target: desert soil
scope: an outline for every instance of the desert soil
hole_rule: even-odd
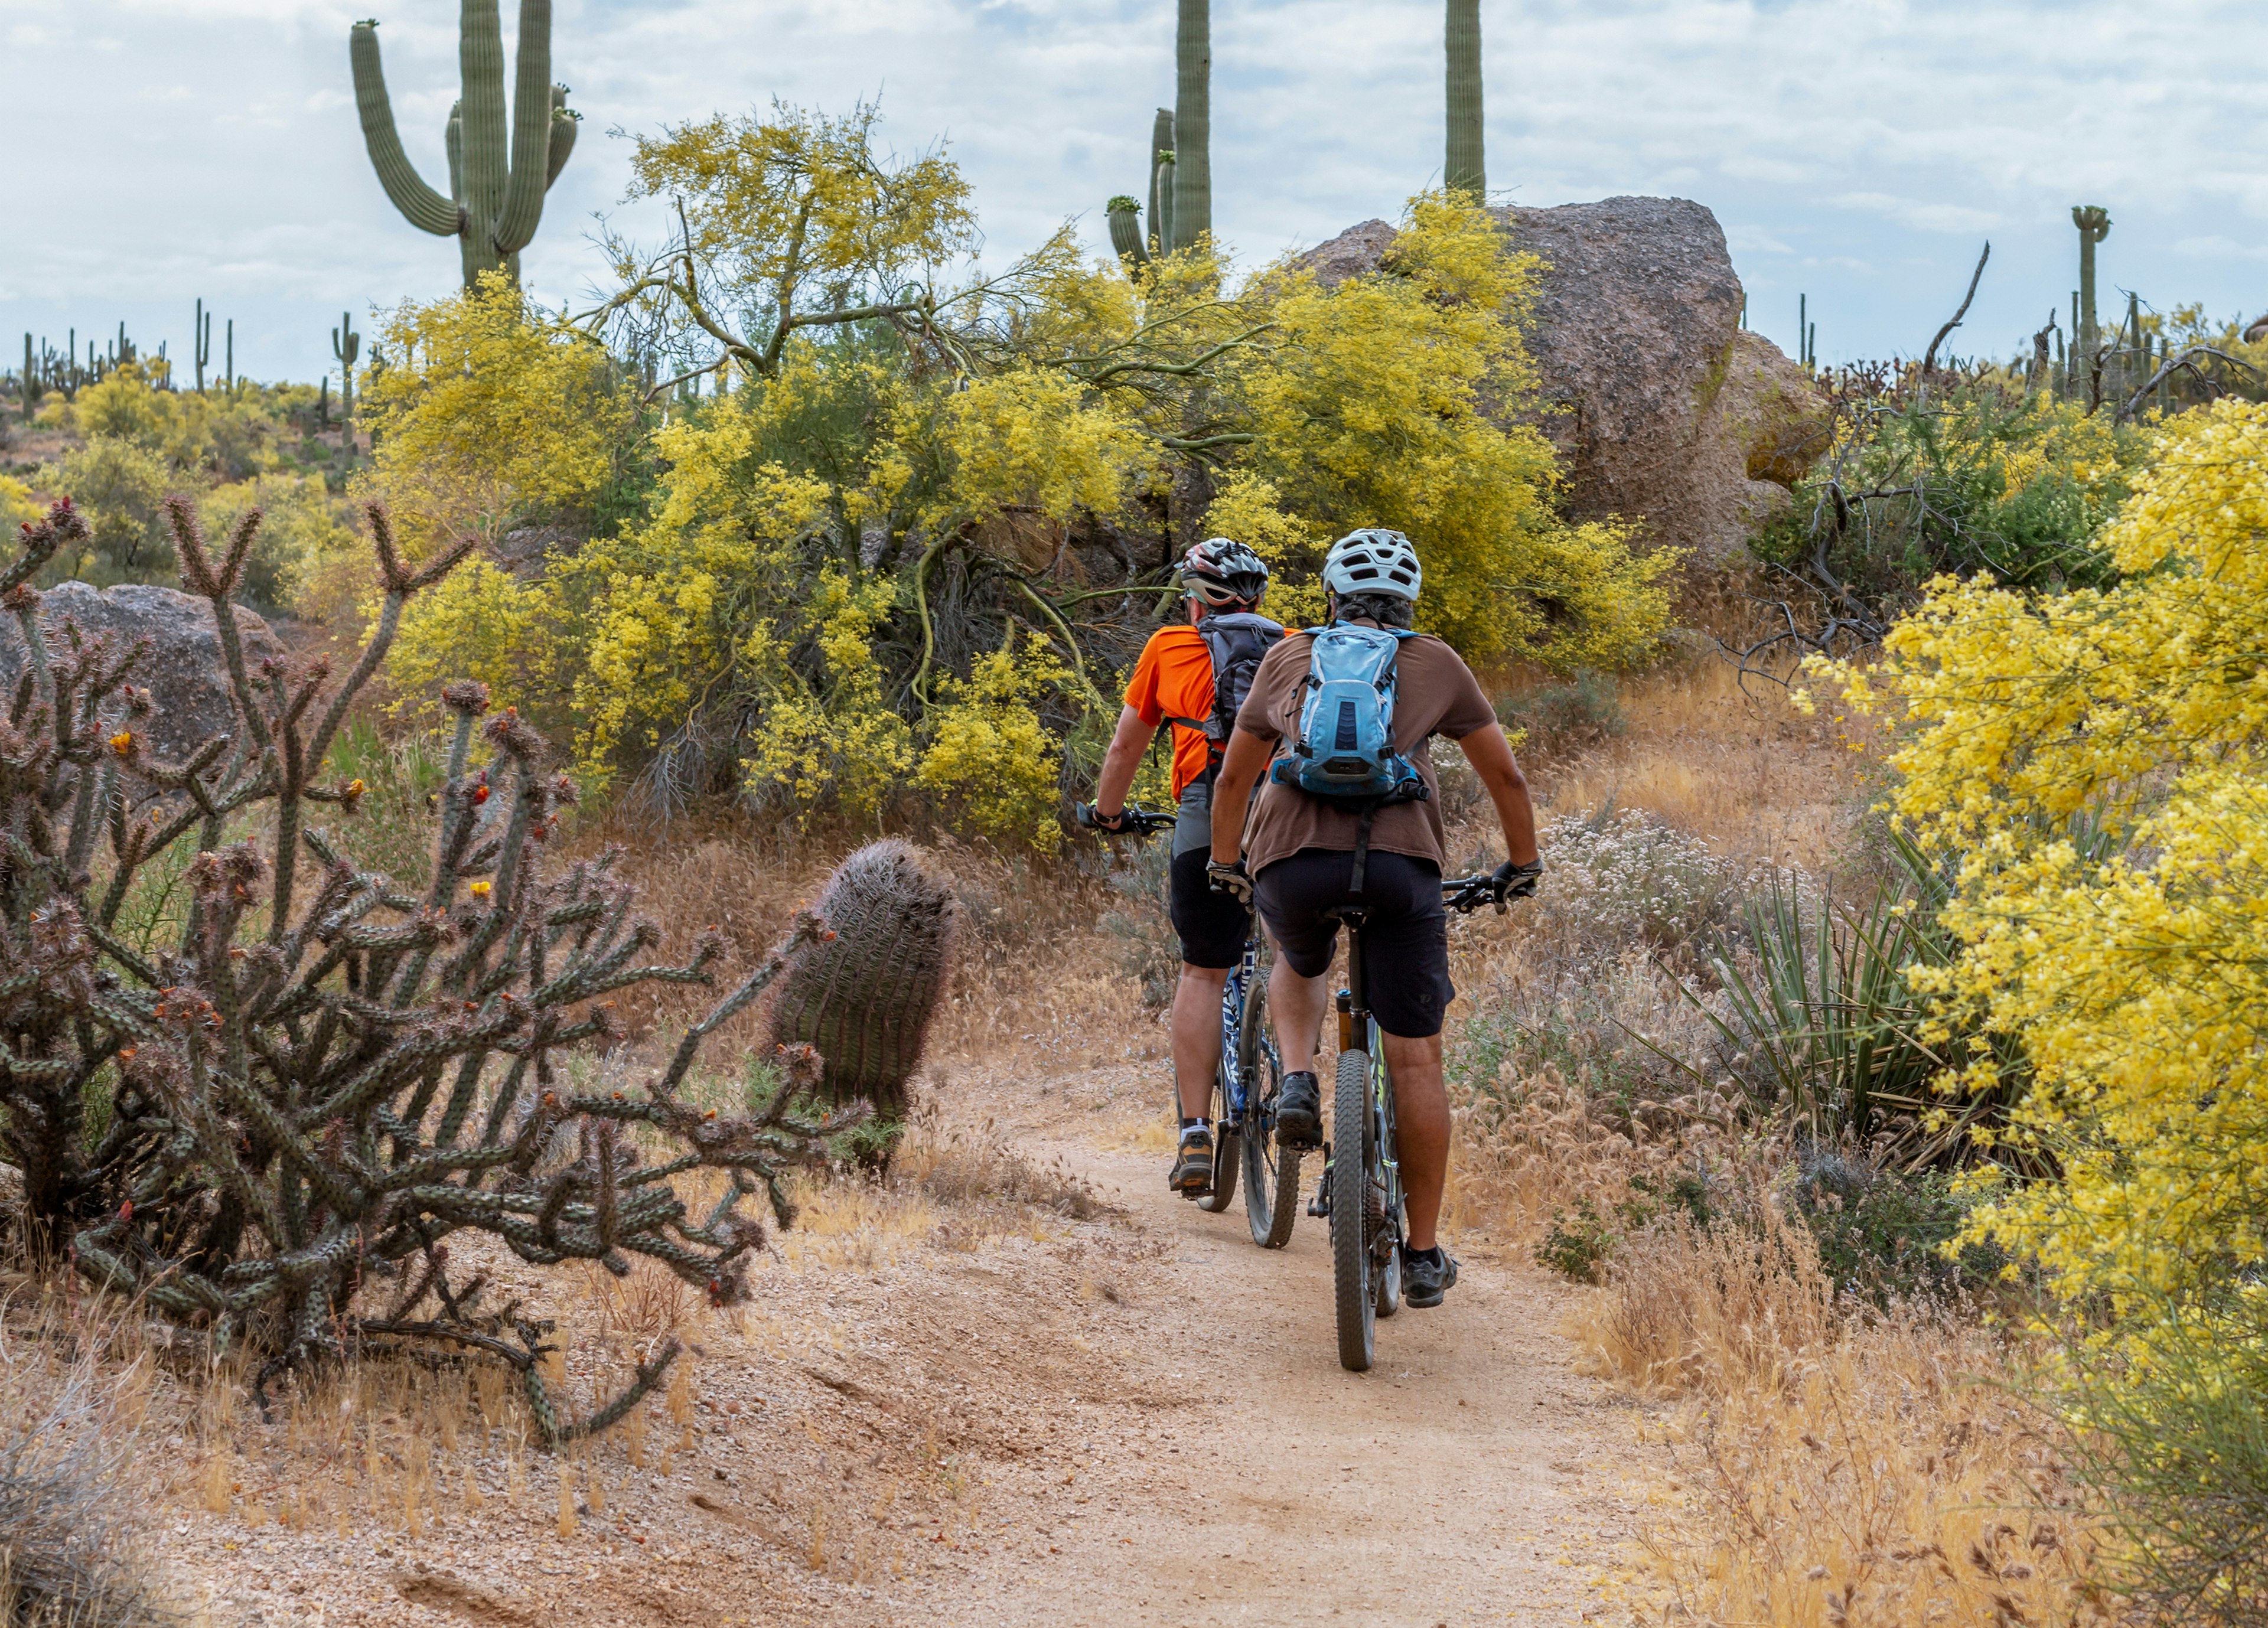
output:
[[[1631,1620],[1622,1593],[1638,1514],[1665,1464],[1652,1415],[1578,1372],[1561,1325],[1576,1294],[1514,1254],[1462,1241],[1463,1277],[1444,1307],[1381,1322],[1377,1367],[1354,1376],[1335,1360],[1325,1224],[1305,1218],[1281,1253],[1251,1245],[1240,1202],[1218,1217],[1166,1193],[1162,1155],[1127,1145],[1162,1065],[1150,1062],[1049,1078],[958,1079],[941,1092],[953,1120],[992,1120],[1020,1145],[1075,1169],[1112,1208],[1092,1219],[883,1197],[819,1207],[757,1277],[757,1310],[736,1322],[700,1311],[687,1331],[698,1350],[677,1425],[662,1418],[633,1465],[621,1431],[569,1466],[572,1532],[562,1516],[560,1466],[478,1428],[454,1456],[434,1448],[415,1536],[400,1506],[427,1449],[408,1446],[415,1408],[371,1403],[349,1449],[246,1412],[233,1426],[242,1466],[225,1514],[184,1491],[164,1533],[173,1563],[202,1594],[210,1623],[761,1624],[1568,1624]],[[160,1455],[195,1448],[188,1423]]]

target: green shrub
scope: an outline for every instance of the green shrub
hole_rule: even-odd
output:
[[[1948,1174],[1939,1170],[1903,1173],[1880,1168],[1832,1150],[1810,1146],[1800,1153],[1791,1189],[1796,1213],[1816,1239],[1822,1265],[1842,1293],[1859,1295],[1881,1307],[1895,1300],[1940,1298],[1985,1289],[1997,1278],[2008,1258],[1998,1249],[1971,1243],[1948,1257],[1945,1249],[1960,1229],[1966,1213]]]
[[[1604,1282],[1608,1266],[1620,1237],[1591,1198],[1580,1198],[1572,1212],[1555,1206],[1549,1228],[1533,1253],[1538,1263],[1572,1280],[1594,1285]]]
[[[2080,1476],[2106,1502],[2121,1543],[2112,1558],[2117,1586],[2154,1621],[2205,1628],[2257,1628],[2268,1620],[2268,1285],[2246,1279],[2224,1285],[2195,1304],[2166,1307],[2146,1352],[2077,1349],[2060,1403],[2075,1429]]]
[[[1498,697],[1495,709],[1506,731],[1524,731],[1528,747],[1537,752],[1555,752],[1621,736],[1628,726],[1620,704],[1617,682],[1611,674],[1589,668],[1579,668],[1569,681],[1550,682],[1530,690]]]

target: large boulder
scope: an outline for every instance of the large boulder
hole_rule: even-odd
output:
[[[63,623],[69,619],[88,636],[110,634],[122,650],[147,634],[152,647],[129,674],[129,682],[150,689],[157,711],[147,725],[148,738],[158,761],[178,761],[215,734],[238,735],[238,715],[210,602],[173,589],[145,585],[122,585],[102,591],[72,580],[44,592],[40,614],[51,651],[64,650]],[[287,652],[262,619],[239,606],[233,608],[247,669],[257,682],[260,662]],[[13,617],[0,617],[0,694],[11,695],[26,662],[19,626]]]
[[[1618,517],[1638,525],[1652,541],[1688,549],[1697,563],[1716,564],[1737,551],[1759,519],[1788,501],[1787,489],[1827,445],[1825,408],[1807,376],[1766,340],[1740,327],[1745,297],[1712,212],[1689,200],[1615,196],[1594,203],[1498,210],[1514,241],[1543,260],[1527,340],[1548,407],[1538,425],[1561,448],[1566,511],[1577,519]],[[1374,269],[1392,242],[1393,229],[1375,219],[1353,227],[1302,258],[1325,285]]]

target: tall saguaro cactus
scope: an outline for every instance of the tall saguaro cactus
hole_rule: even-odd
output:
[[[2095,267],[2095,246],[2106,238],[2112,222],[2102,206],[2073,206],[2072,216],[2080,235],[2080,283],[2077,322],[2078,337],[2082,352],[2091,361],[2098,342]]]
[[[205,370],[210,359],[210,340],[211,313],[203,307],[201,298],[196,300],[193,322],[193,356],[195,388],[201,395],[205,388]]]
[[[352,328],[351,313],[350,310],[342,312],[342,324],[331,332],[334,354],[340,363],[342,376],[341,407],[344,448],[350,453],[354,446],[353,418],[353,371],[359,354],[362,336]]]
[[[1447,0],[1446,38],[1447,139],[1444,184],[1448,189],[1466,191],[1484,199],[1486,192],[1483,111],[1484,104],[1479,10],[1479,0]]]
[[[1191,246],[1211,232],[1211,195],[1209,157],[1210,42],[1210,0],[1179,0],[1176,42],[1177,81],[1174,126],[1170,248]]]
[[[383,76],[375,18],[356,23],[350,32],[350,56],[359,115],[368,152],[387,196],[411,224],[428,232],[460,239],[464,283],[470,289],[484,271],[502,269],[517,283],[519,254],[537,231],[546,192],[564,166],[574,144],[578,117],[565,107],[566,87],[550,84],[551,8],[549,0],[521,0],[512,102],[508,115],[498,0],[461,0],[460,53],[462,96],[452,112],[446,132],[452,194],[446,198],[421,179],[401,148]]]

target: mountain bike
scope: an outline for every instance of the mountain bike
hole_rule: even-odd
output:
[[[1407,1218],[1395,1131],[1395,1097],[1388,1069],[1367,1004],[1361,939],[1368,910],[1350,904],[1331,912],[1349,931],[1349,986],[1336,996],[1341,1040],[1333,1095],[1333,1141],[1326,1144],[1323,1172],[1309,1213],[1329,1218],[1338,1352],[1344,1368],[1360,1373],[1373,1366],[1375,1318],[1393,1316],[1402,1300],[1402,1256]],[[1462,914],[1491,902],[1500,915],[1507,909],[1490,875],[1442,880],[1445,904]]]
[[[1243,1179],[1248,1230],[1256,1246],[1278,1249],[1287,1243],[1297,1219],[1301,1152],[1278,1145],[1274,1128],[1284,1071],[1267,1013],[1267,945],[1256,924],[1224,988],[1221,1010],[1221,1047],[1213,1082],[1211,1112],[1216,1142],[1211,1185],[1183,1193],[1208,1213],[1224,1213],[1233,1204],[1241,1172]],[[1175,815],[1129,807],[1124,811],[1123,832],[1145,837],[1175,824]],[[1098,830],[1091,805],[1081,804],[1075,812],[1079,825]]]

